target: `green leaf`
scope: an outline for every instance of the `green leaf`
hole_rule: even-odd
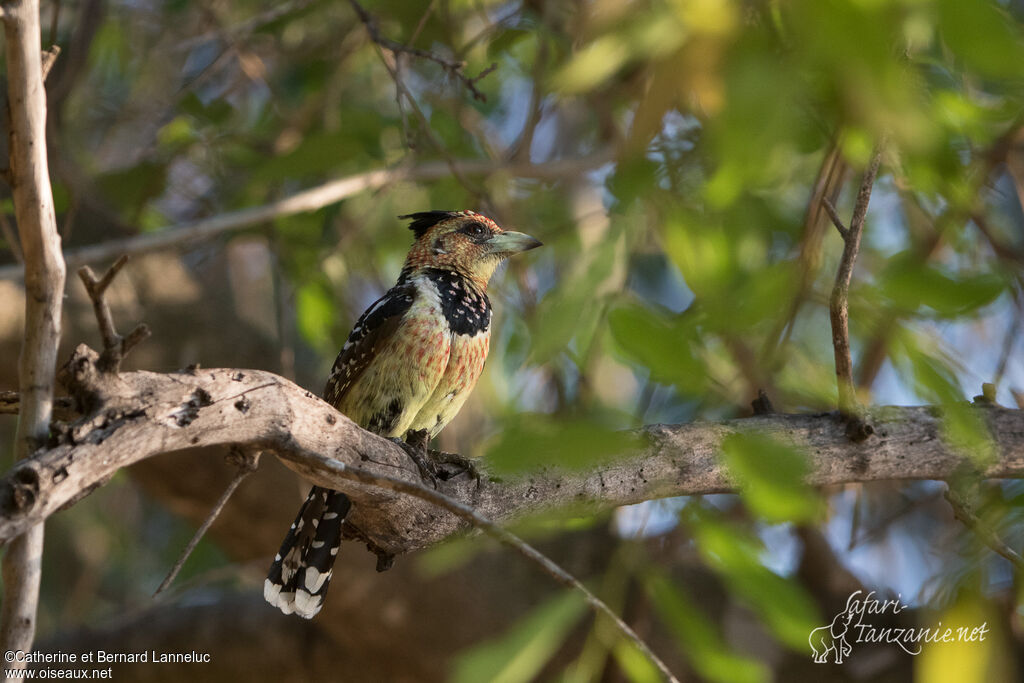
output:
[[[722,444],[723,457],[731,473],[739,481],[741,488],[740,494],[754,512],[769,522],[798,521],[811,521],[819,518],[822,511],[821,499],[803,480],[810,470],[805,455],[798,450],[764,435],[752,433],[737,433],[727,437]]]
[[[252,181],[281,180],[293,180],[307,177],[338,168],[349,158],[353,156],[354,148],[348,130],[337,133],[320,132],[306,136],[295,148],[286,154],[270,158],[253,170]]]
[[[634,432],[611,429],[598,420],[561,418],[540,414],[522,414],[508,420],[496,442],[487,451],[488,466],[498,473],[513,473],[549,466],[579,469],[618,457],[625,456],[642,445],[642,437]]]
[[[770,670],[763,664],[733,652],[724,641],[715,625],[703,615],[684,593],[661,574],[652,573],[645,582],[646,589],[657,612],[680,642],[680,650],[685,653],[690,664],[703,678],[724,683],[759,683],[770,680]]]
[[[480,681],[488,681],[492,683],[525,683],[534,679],[554,653],[559,649],[571,630],[586,611],[586,603],[576,591],[567,591],[543,604],[521,619],[501,637],[478,645],[457,657],[452,678],[453,683],[476,683]]]
[[[879,286],[886,296],[898,307],[915,312],[924,305],[943,317],[957,317],[967,314],[991,303],[1005,291],[1007,284],[1005,278],[996,273],[968,274],[954,277],[946,274],[934,266],[923,263],[912,255],[901,255],[893,258],[880,279]]]
[[[126,215],[128,219],[133,221],[137,218],[145,203],[163,193],[166,185],[166,167],[163,163],[143,162],[133,167],[110,172],[99,177],[97,183],[102,193],[128,212]]]
[[[315,281],[306,283],[299,287],[296,293],[297,325],[301,334],[309,343],[318,348],[324,348],[330,345],[331,339],[331,332],[335,318],[335,307],[333,299],[322,283]]]
[[[707,564],[720,575],[731,591],[754,610],[780,641],[798,652],[806,649],[808,633],[821,622],[816,604],[797,582],[774,573],[762,564],[760,542],[736,527],[716,519],[710,511],[694,512],[691,507],[688,514],[684,510],[685,520],[692,530],[702,557]]]
[[[993,463],[997,456],[997,448],[988,427],[978,407],[962,402],[957,402],[943,406],[943,438],[956,449],[968,457],[978,466],[984,466]]]
[[[693,347],[696,343],[696,330],[690,321],[678,318],[671,321],[670,316],[656,313],[639,305],[627,304],[617,306],[608,313],[608,325],[614,339],[625,356],[643,367],[648,368],[654,380],[668,384],[673,384],[689,394],[698,394],[706,387],[707,373],[705,367],[695,356]]]
[[[891,343],[891,356],[894,363],[904,376],[908,376],[912,381],[914,390],[927,402],[947,405],[966,400],[954,371],[947,360],[941,359],[938,351],[928,339],[923,339],[910,330],[905,330],[893,336]]]
[[[631,641],[624,638],[618,641],[612,651],[615,660],[632,683],[660,683],[665,680],[660,671],[650,659]]]
[[[630,45],[617,34],[609,34],[596,39],[578,52],[573,58],[555,77],[553,86],[566,93],[579,93],[588,91],[599,85],[617,72],[631,57]]]
[[[531,340],[530,353],[531,362],[541,364],[548,362],[556,355],[566,350],[574,339],[586,345],[593,334],[596,323],[605,305],[605,297],[599,293],[603,284],[613,275],[617,259],[621,257],[619,246],[622,241],[614,231],[581,258],[586,260],[579,273],[543,299],[538,307]]]
[[[1024,75],[1024,47],[1019,29],[1011,17],[993,2],[986,0],[942,0],[938,3],[939,28],[946,43],[963,62],[980,73],[988,76],[1018,78]]]

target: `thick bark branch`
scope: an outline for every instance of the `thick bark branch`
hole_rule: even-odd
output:
[[[419,483],[418,469],[398,445],[360,428],[313,394],[270,372],[232,369],[194,370],[170,374],[139,372],[105,375],[96,370],[98,355],[83,345],[75,352],[63,378],[87,416],[62,430],[53,443],[0,479],[0,543],[9,539],[104,483],[116,470],[154,455],[198,446],[239,445],[273,451],[291,468],[316,483],[345,491],[355,503],[350,520],[380,552],[398,554],[428,546],[469,527],[468,523],[426,501],[361,481],[367,474]],[[718,455],[723,438],[738,431],[762,431],[803,448],[810,458],[812,485],[899,479],[945,479],[971,464],[943,441],[940,416],[930,407],[876,409],[871,416],[877,434],[859,444],[848,441],[839,414],[773,415],[716,423],[647,426],[647,444],[620,460],[579,471],[547,470],[501,481],[475,481],[466,474],[438,484],[440,493],[472,507],[489,520],[499,522],[572,504],[608,507],[668,496],[735,491],[735,484]],[[979,407],[989,423],[999,457],[982,470],[987,477],[1024,477],[1024,412],[996,407]]]
[[[46,97],[43,85],[44,75],[56,53],[44,65],[41,56],[38,0],[3,4],[3,22],[5,31],[10,131],[10,179],[23,256],[26,297],[25,331],[19,367],[21,403],[15,450],[16,457],[25,458],[45,442],[51,421],[56,357],[59,340],[65,269],[56,222],[46,154]],[[30,651],[34,639],[43,546],[42,518],[22,527],[3,558],[4,599],[0,619],[0,649]],[[5,663],[4,669],[23,668],[25,664]]]

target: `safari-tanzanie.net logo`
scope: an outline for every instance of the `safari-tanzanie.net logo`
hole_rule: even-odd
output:
[[[831,624],[814,629],[808,637],[814,663],[827,663],[831,660],[838,665],[853,653],[853,644],[866,643],[887,643],[895,645],[912,655],[920,654],[925,643],[979,642],[984,640],[989,630],[986,622],[978,626],[943,627],[941,622],[932,627],[912,628],[876,625],[873,620],[885,621],[880,618],[885,615],[896,615],[908,607],[900,598],[881,600],[875,597],[875,591],[862,595],[864,591],[858,590],[849,596],[845,609],[836,614]]]

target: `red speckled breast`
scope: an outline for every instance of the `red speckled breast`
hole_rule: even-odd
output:
[[[431,396],[413,421],[411,429],[427,429],[433,437],[442,430],[456,415],[472,391],[483,370],[489,350],[489,341],[490,333],[488,329],[471,336],[465,335],[452,335],[450,355],[444,374]]]

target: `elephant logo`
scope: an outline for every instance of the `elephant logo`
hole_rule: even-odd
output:
[[[852,651],[852,647],[847,639],[847,634],[856,612],[856,608],[850,605],[855,595],[851,595],[844,610],[835,616],[830,625],[817,628],[812,631],[809,636],[809,643],[815,663],[827,663],[830,652],[834,654],[834,663],[842,664],[845,657],[849,656]]]

